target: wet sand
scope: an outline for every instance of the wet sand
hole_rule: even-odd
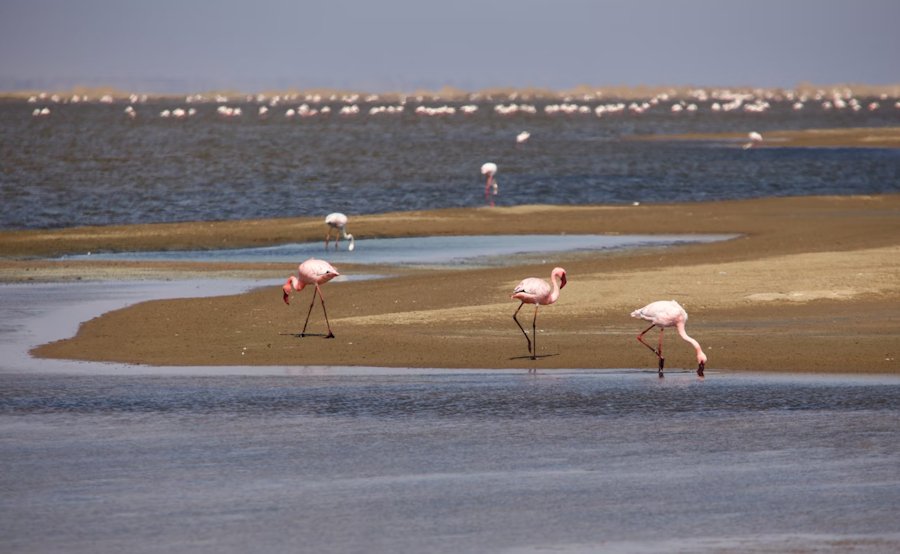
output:
[[[391,273],[391,279],[326,284],[323,290],[336,339],[298,336],[312,294],[306,289],[285,307],[278,286],[225,297],[150,301],[110,313],[82,324],[76,337],[36,348],[34,354],[41,357],[163,365],[318,365],[459,368],[655,368],[655,357],[634,339],[646,324],[627,315],[634,309],[657,299],[678,299],[690,313],[688,332],[700,341],[714,369],[900,373],[900,195],[780,198],[708,203],[626,206],[529,206],[409,212],[353,217],[353,232],[361,249],[367,237],[548,233],[738,233],[740,239],[631,252],[555,254],[547,263],[485,269],[420,269],[341,265],[343,273]],[[37,257],[90,251],[241,247],[320,239],[325,234],[320,218],[83,228],[55,231],[0,233],[0,281],[207,277],[213,287],[217,277],[287,277],[297,266],[278,264],[200,264],[45,260]],[[538,361],[529,359],[525,341],[511,317],[519,303],[508,298],[512,288],[525,276],[547,277],[556,264],[567,268],[569,281],[556,305],[541,308],[538,320]],[[671,371],[695,368],[693,350],[672,331],[666,331],[666,360]],[[320,306],[315,309],[309,331],[325,332]],[[530,328],[532,311],[527,305],[518,316]]]

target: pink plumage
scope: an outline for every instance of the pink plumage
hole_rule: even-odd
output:
[[[559,299],[560,291],[567,283],[566,272],[562,267],[552,269],[551,276],[552,285],[541,279],[532,277],[522,280],[515,288],[510,298],[521,300],[521,304],[513,315],[514,320],[524,335],[528,344],[528,349],[532,359],[536,359],[536,319],[538,307],[555,303]],[[536,305],[533,319],[532,334],[531,339],[518,321],[516,316],[525,303]]]
[[[300,291],[307,285],[314,285],[315,289],[304,326],[299,336],[304,336],[317,294],[320,298],[328,329],[327,339],[334,337],[329,324],[324,299],[321,292],[320,286],[341,275],[331,264],[325,261],[311,258],[298,265],[298,276],[290,276],[283,287],[283,299],[286,304],[290,304],[290,294],[292,290]]]
[[[663,332],[665,328],[675,327],[682,338],[694,347],[698,364],[697,374],[703,377],[707,357],[701,348],[700,344],[686,333],[685,325],[689,315],[677,301],[656,301],[632,312],[630,316],[651,322],[651,326],[638,335],[637,340],[654,352],[659,359],[658,372],[662,377],[665,360],[662,353]],[[658,347],[654,348],[643,341],[643,336],[654,327],[660,327]]]

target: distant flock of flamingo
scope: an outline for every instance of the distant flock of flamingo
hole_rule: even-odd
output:
[[[504,102],[494,104],[493,111],[499,115],[534,115],[542,111],[546,115],[564,115],[593,114],[599,117],[627,112],[634,114],[642,114],[656,108],[663,109],[666,105],[671,113],[694,113],[706,106],[713,112],[742,111],[746,113],[762,113],[768,111],[774,102],[789,102],[793,111],[801,111],[811,104],[818,104],[822,110],[876,111],[882,108],[882,102],[893,100],[885,93],[865,103],[855,97],[850,89],[820,90],[813,94],[803,94],[792,91],[775,92],[771,91],[738,92],[729,90],[716,90],[696,89],[689,92],[686,98],[679,98],[673,93],[659,93],[647,99],[629,102],[599,103],[603,94],[587,94],[565,97],[562,102],[548,103],[540,110],[517,93],[510,94]],[[282,113],[283,118],[310,117],[331,114],[332,108],[327,105],[318,106],[324,102],[345,104],[336,111],[340,116],[354,116],[365,113],[371,116],[404,114],[408,101],[420,104],[412,111],[419,116],[450,116],[460,113],[467,116],[476,112],[480,109],[476,102],[491,102],[493,97],[481,94],[469,95],[470,103],[458,107],[447,104],[427,107],[426,102],[439,102],[440,97],[401,97],[396,104],[379,104],[380,97],[376,95],[362,96],[358,94],[324,96],[317,94],[273,96],[260,95],[247,95],[240,101],[260,104],[257,112],[258,118],[268,118],[276,107],[302,100],[299,106],[286,108]],[[234,118],[243,115],[240,107],[227,105],[231,99],[225,95],[206,96],[197,94],[185,97],[185,104],[217,103],[217,115],[227,118]],[[28,98],[28,103],[75,104],[93,102],[88,96],[78,94],[66,97],[56,94],[41,93]],[[189,118],[196,114],[196,108],[166,108],[158,113],[158,117],[180,119]],[[148,96],[132,94],[127,97],[128,106],[124,112],[131,119],[136,117],[135,104],[146,104]],[[52,113],[48,106],[32,110],[33,117],[47,117]],[[100,97],[99,103],[112,104],[119,101],[109,94]],[[900,99],[894,98],[894,107],[900,110]],[[360,107],[361,103],[371,104],[367,111]]]
[[[689,315],[675,299],[653,302],[632,312],[631,316],[652,323],[637,336],[637,340],[652,351],[658,358],[658,376],[663,378],[665,361],[663,354],[663,333],[665,329],[674,327],[682,338],[694,347],[698,365],[697,374],[702,378],[708,360],[699,343],[686,333],[685,325]],[[528,352],[532,360],[537,360],[536,321],[539,306],[553,304],[559,299],[560,293],[567,283],[567,274],[565,268],[557,267],[551,271],[550,282],[534,277],[525,278],[513,289],[511,298],[521,302],[512,317],[526,339]],[[334,338],[321,289],[322,285],[341,275],[329,262],[319,259],[311,258],[298,265],[298,274],[289,276],[282,288],[284,302],[289,305],[292,291],[302,291],[305,286],[313,286],[314,290],[305,321],[299,337],[306,337],[310,316],[318,296],[325,319],[327,331],[325,338]],[[326,215],[325,222],[328,228],[325,239],[325,249],[328,250],[332,234],[336,234],[333,247],[337,250],[341,236],[349,241],[348,251],[355,249],[353,235],[346,232],[348,218],[344,213],[337,212]],[[531,337],[516,317],[525,304],[535,305]],[[660,329],[656,348],[644,341],[644,335],[655,327]],[[485,163],[481,171],[488,176],[488,188],[496,169],[496,164]]]

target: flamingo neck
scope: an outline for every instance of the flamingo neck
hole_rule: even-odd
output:
[[[561,277],[555,273],[551,275],[552,289],[549,300],[551,304],[556,302],[559,298],[561,286],[560,288]]]
[[[678,332],[682,339],[690,343],[694,347],[698,362],[706,362],[707,358],[700,345],[696,340],[691,337],[686,333],[685,326],[683,322],[679,322],[676,327]]]
[[[291,286],[294,290],[299,291],[303,289],[305,285],[305,283],[299,280],[298,276],[291,276],[288,281]]]

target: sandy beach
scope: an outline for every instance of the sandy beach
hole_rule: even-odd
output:
[[[628,316],[632,310],[657,299],[677,299],[689,312],[688,332],[700,341],[714,369],[898,373],[900,349],[900,195],[776,198],[708,203],[625,206],[532,206],[462,209],[355,216],[353,229],[361,249],[367,237],[538,233],[603,234],[730,233],[741,235],[729,241],[625,252],[559,254],[543,263],[484,269],[422,269],[340,265],[343,274],[379,272],[392,277],[378,280],[330,283],[323,288],[336,338],[298,337],[311,294],[307,288],[286,307],[277,286],[234,296],[145,302],[84,322],[75,338],[38,347],[33,353],[40,357],[162,365],[318,365],[459,368],[655,368],[655,357],[634,340],[645,324]],[[325,232],[319,218],[147,225],[0,233],[0,279],[6,282],[204,277],[214,286],[219,277],[286,278],[297,266],[284,264],[154,263],[51,260],[46,256],[103,251],[236,247],[320,240]],[[529,359],[525,341],[511,317],[519,303],[508,298],[517,281],[529,276],[546,278],[557,264],[568,270],[568,282],[557,304],[541,308],[538,320],[538,360]],[[694,369],[694,351],[669,330],[666,341],[667,369]],[[318,307],[310,323],[310,332],[325,332]],[[532,311],[526,306],[519,315],[530,326]]]

